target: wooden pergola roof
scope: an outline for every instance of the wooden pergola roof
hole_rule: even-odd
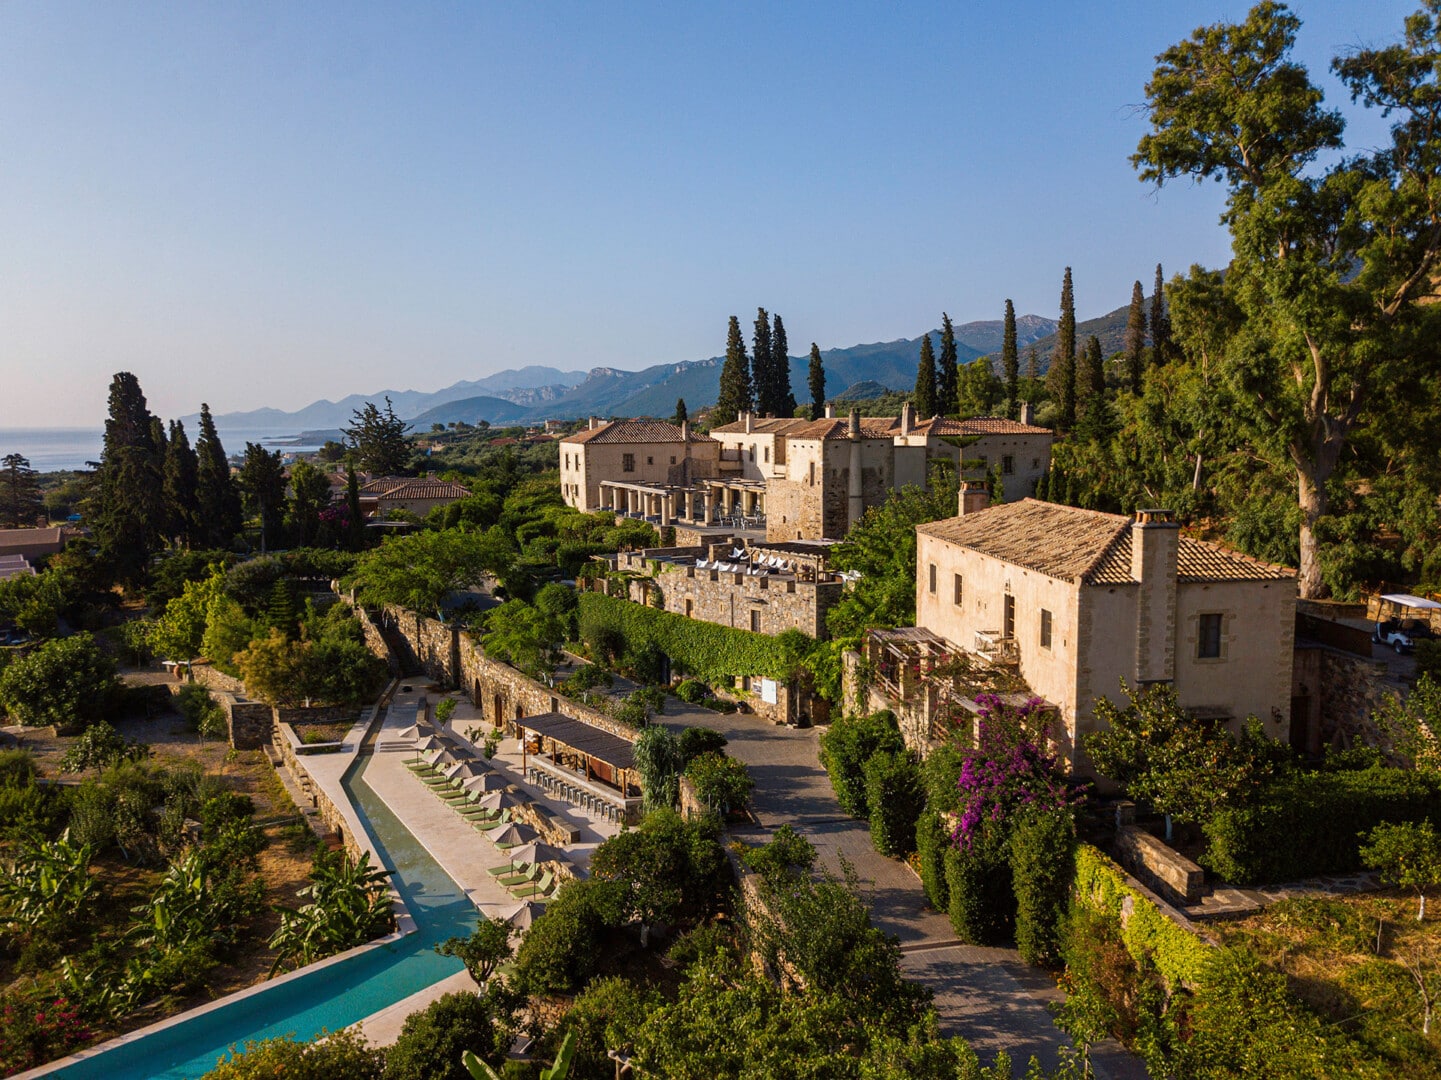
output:
[[[520,718],[515,721],[516,727],[539,734],[592,759],[604,762],[618,769],[630,770],[634,768],[634,755],[632,742],[557,712],[551,712]]]

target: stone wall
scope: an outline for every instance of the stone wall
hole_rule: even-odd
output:
[[[1371,717],[1387,699],[1400,696],[1403,690],[1401,684],[1389,678],[1387,662],[1364,658],[1330,648],[1321,648],[1320,652],[1320,740],[1323,745],[1344,748],[1357,744],[1376,745],[1380,740],[1380,735]]]
[[[362,628],[363,640],[373,654],[385,660],[391,677],[398,677],[402,672],[401,661],[394,653],[384,635],[366,610],[352,602],[352,608]]]
[[[213,691],[225,692],[237,695],[244,695],[244,685],[242,681],[226,674],[213,667],[208,661],[196,660],[189,665],[191,681],[198,683]]]
[[[243,700],[232,694],[222,693],[216,695],[226,712],[228,736],[231,747],[238,750],[262,749],[271,742],[274,719],[272,707],[262,702]]]
[[[1124,825],[1116,832],[1115,849],[1119,862],[1145,884],[1173,902],[1188,905],[1200,902],[1204,893],[1204,873],[1198,865],[1144,830],[1132,825]]]
[[[274,718],[276,722],[299,726],[314,724],[330,724],[344,722],[352,725],[357,722],[361,714],[361,709],[353,706],[279,706],[274,709]]]

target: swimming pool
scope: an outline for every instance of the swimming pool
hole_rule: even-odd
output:
[[[432,946],[452,936],[469,936],[479,916],[473,903],[363,780],[371,754],[364,749],[341,781],[385,866],[394,872],[392,880],[415,922],[416,932],[343,958],[87,1058],[57,1067],[44,1075],[86,1080],[189,1080],[211,1069],[230,1046],[268,1037],[289,1035],[302,1039],[344,1028],[461,970],[460,961],[435,954]]]

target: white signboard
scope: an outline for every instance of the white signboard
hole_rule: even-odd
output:
[[[760,683],[761,695],[761,699],[765,703],[774,705],[778,703],[778,685],[775,680],[767,679],[762,679]]]

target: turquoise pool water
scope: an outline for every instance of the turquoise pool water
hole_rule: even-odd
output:
[[[188,1080],[209,1071],[229,1047],[249,1040],[288,1035],[307,1040],[322,1031],[342,1029],[462,969],[459,961],[437,955],[432,946],[452,936],[468,936],[477,921],[478,912],[462,891],[364,782],[363,773],[371,757],[364,751],[343,782],[354,803],[418,928],[405,938],[310,973],[156,1033],[56,1071],[52,1075],[81,1080]]]

